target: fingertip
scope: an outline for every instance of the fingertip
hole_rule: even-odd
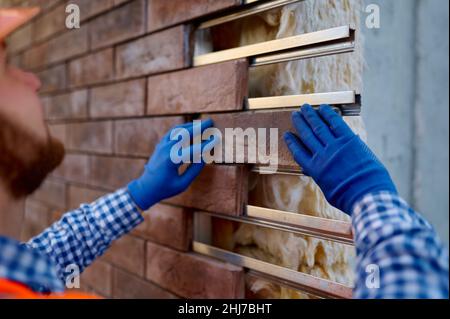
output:
[[[322,111],[326,110],[330,110],[332,109],[330,105],[326,104],[322,104],[319,106],[319,110]]]
[[[300,111],[293,111],[291,117],[293,121],[294,121],[298,120],[301,116],[301,115]]]
[[[304,112],[308,112],[313,110],[312,106],[310,104],[306,103],[301,107],[301,111]]]
[[[215,125],[214,124],[214,123],[212,119],[211,118],[207,118],[207,119],[202,120],[202,128],[207,129],[205,128],[209,128]]]
[[[283,136],[284,140],[287,142],[292,142],[293,134],[290,132],[285,132]]]

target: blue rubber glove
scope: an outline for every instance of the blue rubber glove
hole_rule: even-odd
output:
[[[199,124],[188,123],[174,127],[165,135],[156,147],[154,152],[146,166],[142,176],[128,184],[127,188],[131,196],[140,209],[146,210],[160,201],[174,196],[185,191],[197,176],[198,176],[205,165],[203,159],[198,163],[194,163],[193,159],[196,154],[201,154],[205,148],[212,148],[215,141],[213,140],[204,141],[200,144],[190,145],[184,146],[190,150],[190,158],[191,164],[184,173],[180,175],[179,171],[180,167],[183,163],[176,164],[171,158],[171,152],[172,148],[178,141],[171,141],[171,133],[178,129],[182,128],[187,130],[192,138],[195,131],[201,131],[202,134],[205,129],[213,126],[213,120],[209,119],[201,122],[201,128]],[[197,126],[194,130],[195,124]]]
[[[351,214],[354,204],[367,194],[378,191],[388,191],[396,194],[397,190],[387,170],[366,145],[350,128],[338,114],[329,106],[321,106],[317,112],[309,105],[304,105],[299,112],[294,112],[292,116],[293,124],[299,136],[289,132],[284,135],[285,141],[297,163],[302,167],[304,173],[312,177],[322,190],[329,203],[347,214]]]

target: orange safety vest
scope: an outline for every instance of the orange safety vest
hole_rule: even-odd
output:
[[[0,299],[101,299],[93,295],[75,292],[71,292],[57,293],[47,295],[37,293],[22,284],[5,279],[0,278]]]

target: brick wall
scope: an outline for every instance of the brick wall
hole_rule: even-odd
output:
[[[196,18],[241,4],[239,0],[191,0],[177,1],[155,0],[71,0],[81,7],[81,29],[69,30],[65,28],[65,0],[35,0],[25,1],[3,0],[1,4],[14,5],[38,4],[42,6],[43,12],[31,22],[13,34],[8,41],[10,62],[38,74],[43,83],[41,94],[47,120],[52,133],[63,141],[67,150],[65,161],[26,203],[22,239],[25,240],[38,233],[68,210],[77,208],[81,203],[90,202],[102,195],[125,185],[140,174],[148,157],[163,134],[172,126],[209,112],[241,110],[247,90],[247,61],[236,61],[192,69],[192,30]],[[145,223],[118,241],[82,275],[82,288],[105,297],[122,298],[179,298],[240,298],[244,296],[244,274],[241,268],[198,255],[190,251],[192,238],[192,209],[196,208],[228,214],[239,214],[245,199],[246,169],[240,166],[208,166],[188,192],[157,205],[145,213]]]

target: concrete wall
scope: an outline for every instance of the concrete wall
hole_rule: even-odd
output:
[[[402,196],[427,218],[436,228],[443,240],[448,244],[449,226],[449,90],[448,38],[449,34],[449,2],[444,0],[365,0],[366,5],[375,4],[380,6],[381,22],[381,29],[371,29],[361,26],[366,38],[365,53],[367,65],[364,77],[364,116],[367,126],[369,138],[369,144],[389,169]]]

